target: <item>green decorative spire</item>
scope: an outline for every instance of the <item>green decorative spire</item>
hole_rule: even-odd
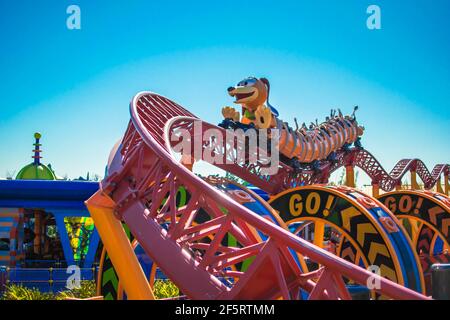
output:
[[[40,133],[35,133],[34,137],[35,139],[34,148],[33,153],[35,154],[31,157],[35,160],[30,164],[21,169],[17,175],[16,179],[21,180],[55,180],[57,179],[52,169],[44,165],[40,162],[41,156],[41,152],[40,146],[41,148],[40,140],[42,136]]]
[[[36,165],[40,165],[40,159],[42,158],[40,155],[41,151],[40,148],[41,144],[39,143],[42,136],[41,134],[37,132],[34,136],[35,138],[35,145],[34,143],[35,149],[32,151],[34,152],[34,156],[31,158],[34,158],[34,164]]]

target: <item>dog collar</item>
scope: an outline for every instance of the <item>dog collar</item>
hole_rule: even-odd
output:
[[[245,110],[244,115],[247,118],[251,120],[255,120],[256,118],[254,113],[249,111],[250,110]]]

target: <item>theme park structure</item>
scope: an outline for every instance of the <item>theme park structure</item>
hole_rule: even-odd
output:
[[[361,147],[359,140],[362,130],[357,124],[354,116],[333,115],[322,125],[293,129],[278,119],[278,113],[272,106],[252,107],[248,99],[262,85],[254,78],[228,90],[246,110],[242,120],[231,107],[224,110],[225,121],[219,127],[203,121],[175,102],[158,94],[144,91],[135,96],[130,105],[131,119],[123,138],[113,149],[108,165],[108,175],[100,184],[100,189],[86,203],[104,245],[100,269],[99,294],[107,298],[154,299],[152,288],[157,269],[176,284],[188,299],[352,299],[352,287],[365,287],[374,282],[380,284],[370,288],[371,298],[426,299],[430,294],[428,277],[432,263],[448,261],[450,217],[449,180],[449,165],[438,165],[430,172],[419,159],[401,160],[389,174],[372,155]],[[284,155],[276,174],[263,174],[267,162],[260,158],[257,163],[246,161],[252,156],[247,152],[245,161],[238,161],[234,156],[239,149],[237,140],[201,139],[201,150],[199,154],[176,155],[174,137],[188,131],[192,143],[210,129],[225,137],[229,128],[277,128],[281,130],[281,142],[277,149]],[[186,159],[201,161],[206,153],[222,159],[214,165],[247,182],[250,186],[215,177],[203,178],[193,173]],[[372,180],[373,196],[355,190],[354,167],[364,170]],[[346,171],[346,186],[327,186],[330,175],[343,166]],[[337,248],[332,253],[324,249],[324,242],[330,229],[337,235]],[[413,190],[402,190],[401,185],[402,177],[410,173]],[[366,269],[377,265],[380,276]],[[267,92],[263,100],[268,100],[269,84],[262,80]],[[423,180],[424,190],[419,189],[417,176]],[[306,238],[312,229],[313,235],[310,242]]]
[[[64,290],[68,276],[67,266],[76,265],[81,268],[80,273],[84,280],[94,280],[96,273],[95,265],[96,253],[100,240],[84,202],[98,190],[98,183],[83,181],[65,181],[58,178],[50,165],[45,165],[41,162],[42,154],[40,139],[41,135],[36,132],[33,154],[33,161],[21,169],[14,179],[0,180],[0,294],[4,289],[4,284],[12,284],[35,288],[45,292]]]

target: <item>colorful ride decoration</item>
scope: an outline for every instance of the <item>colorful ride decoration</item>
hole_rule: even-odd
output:
[[[104,300],[120,300],[121,290],[119,290],[119,279],[116,271],[114,265],[113,265],[105,248],[103,246],[102,253],[100,258],[99,271],[97,281],[97,293],[99,296],[103,296]],[[126,225],[122,225],[130,242],[130,243],[134,241],[133,237]],[[135,248],[134,244],[132,248]],[[144,268],[144,266],[140,265]]]
[[[39,142],[42,137],[40,133],[35,133],[34,138],[35,136],[35,141],[34,145],[35,149],[33,150],[34,154],[32,157],[34,160],[32,163],[22,168],[19,172],[16,177],[17,180],[56,180],[57,178],[54,172],[50,167],[45,165],[40,162],[42,150],[39,148],[43,145]]]
[[[2,218],[3,222],[0,222],[5,230],[9,227],[10,233],[9,237],[3,232],[2,236],[4,244],[8,240],[10,248],[10,252],[7,265],[14,268],[18,262],[20,263],[25,257],[25,253],[23,249],[24,236],[24,211],[21,207],[14,210],[3,209]],[[40,133],[35,133],[34,136],[35,140],[33,152],[33,162],[23,167],[16,176],[16,180],[56,180],[56,176],[51,168],[39,162],[42,158],[41,154],[42,150],[39,148],[43,145],[39,142],[42,137]],[[42,219],[42,214],[40,210],[37,210],[33,213],[35,222],[34,233],[35,237],[34,241],[35,253],[38,249],[42,239],[42,234],[43,232],[41,223]],[[6,255],[3,255],[2,260],[6,261]]]
[[[383,277],[419,292],[424,293],[424,282],[419,260],[407,233],[390,211],[385,208],[381,203],[354,189],[346,187],[335,187],[309,186],[291,189],[273,197],[269,202],[288,226],[292,226],[291,231],[297,234],[300,230],[299,222],[314,222],[314,235],[317,245],[323,246],[322,242],[324,238],[325,225],[338,232],[341,237],[335,252],[337,255],[365,268],[376,266]]]
[[[15,209],[0,208],[0,266],[15,267],[18,261],[20,262],[24,257],[23,246],[24,233],[23,222],[23,211],[19,209],[13,210]]]
[[[193,134],[195,126],[201,126],[202,133],[210,127],[226,135],[226,130],[201,121],[175,102],[154,93],[144,92],[136,95],[130,106],[131,120],[121,143],[111,156],[108,171],[108,176],[101,184],[101,189],[86,202],[112,263],[129,299],[150,299],[154,297],[146,275],[142,269],[123,227],[122,222],[126,224],[147,255],[180,289],[190,299],[351,299],[345,280],[365,287],[370,279],[376,279],[381,285],[376,291],[379,295],[396,299],[427,299],[423,295],[370,272],[314,245],[290,232],[280,225],[247,207],[243,199],[250,200],[241,191],[230,193],[221,189],[219,185],[204,180],[194,174],[173,156],[173,134],[182,129]],[[258,169],[266,165],[263,161],[255,164],[226,161],[216,165],[271,194],[275,194],[296,185],[322,177],[316,168],[325,163],[332,168],[352,152],[344,148],[336,152],[336,158],[313,166],[304,166],[301,173],[284,163],[280,164],[279,173],[273,176],[263,176]],[[209,141],[201,146],[202,150],[206,149],[226,159],[224,141]],[[191,196],[183,207],[177,206],[177,194],[180,187],[184,187]],[[306,257],[321,267],[314,271],[309,271],[300,257]],[[198,214],[204,217],[200,223],[194,223]],[[239,268],[244,262],[250,261],[246,268]],[[230,236],[235,239],[234,245],[229,243]],[[420,279],[415,282],[419,288]]]
[[[73,251],[74,260],[79,263],[82,261],[84,261],[89,250],[89,244],[92,234],[94,230],[94,224],[92,218],[88,217],[65,217],[64,222],[69,238],[70,243]]]
[[[270,85],[268,80],[264,78],[259,79],[252,77],[239,81],[238,86],[229,88],[228,93],[237,99],[233,102],[242,106],[243,117],[239,121],[239,113],[234,108],[226,107],[221,110],[225,119],[220,126],[225,128],[262,129],[274,128],[280,131],[278,150],[286,160],[286,162],[298,170],[305,168],[305,164],[321,160],[333,161],[336,156],[335,152],[345,147],[346,149],[353,143],[360,147],[359,138],[364,133],[364,128],[359,126],[354,112],[352,116],[344,116],[339,109],[339,115],[334,112],[322,123],[312,123],[308,128],[304,122],[301,128],[292,129],[287,123],[280,120],[278,111],[269,104]]]
[[[57,180],[55,173],[51,168],[51,166],[47,166],[41,163],[42,155],[41,157],[42,150],[39,148],[43,145],[39,142],[42,137],[40,133],[36,132],[34,135],[35,140],[33,154],[33,162],[27,165],[20,170],[16,177],[16,180],[46,180],[50,181]],[[45,218],[45,213],[37,208],[31,210],[34,220],[34,226],[33,230],[34,236],[33,253],[37,255],[42,254],[42,248],[45,230],[45,224],[43,221]]]
[[[16,255],[9,267],[58,267],[77,264],[83,267],[90,268],[95,261],[95,252],[99,242],[99,238],[85,205],[84,201],[98,189],[98,183],[60,180],[51,167],[41,163],[42,156],[41,143],[42,135],[36,132],[34,136],[33,162],[21,169],[17,175],[16,179],[0,180],[0,206],[5,214],[19,213],[18,230],[22,230],[18,233],[14,232],[2,239],[2,243],[7,243],[12,247],[11,252]],[[80,227],[73,233],[66,228],[67,219],[78,220]],[[5,216],[0,222],[4,227],[12,230],[10,218]],[[79,243],[78,239],[85,239]]]
[[[336,115],[335,111],[321,124],[313,123],[308,127],[304,124],[294,130],[278,119],[278,112],[274,111],[270,112],[266,111],[259,113],[271,118],[269,127],[280,129],[282,139],[279,148],[282,162],[276,174],[272,175],[265,175],[260,173],[264,165],[263,161],[255,164],[247,162],[237,163],[233,166],[218,166],[272,195],[299,186],[317,184],[327,184],[332,173],[345,166],[347,186],[355,187],[354,178],[354,168],[359,167],[372,179],[373,196],[377,197],[381,190],[387,192],[400,188],[402,180],[406,174],[411,173],[411,182],[414,189],[419,189],[417,177],[421,178],[424,183],[424,188],[429,190],[435,187],[438,192],[448,195],[450,191],[449,176],[450,168],[449,164],[437,164],[430,173],[423,162],[418,159],[404,159],[398,162],[391,171],[387,172],[370,152],[362,148],[359,137],[363,133],[363,128],[358,126],[354,113],[350,116],[345,116],[340,112]],[[261,86],[261,79],[251,78],[254,80],[243,80],[235,87],[229,88],[229,92],[237,98],[235,102],[242,105],[244,115],[249,109],[256,114],[255,110],[269,109],[264,105],[264,101],[261,97],[268,99],[269,85]],[[255,128],[265,128],[255,116],[253,121],[244,120],[244,124],[238,121],[238,111],[226,106],[222,111],[225,120],[219,125],[224,128],[249,130]],[[209,129],[216,126],[202,123]],[[216,148],[226,148],[225,144]],[[264,121],[265,125],[269,123],[268,119]],[[355,147],[351,149],[351,142]]]
[[[449,250],[450,236],[450,199],[445,195],[430,191],[410,190],[400,190],[380,195],[379,200],[384,203],[389,210],[408,225],[413,247],[419,253],[424,274],[429,280],[431,270],[431,266],[435,263],[448,263],[450,260]],[[430,285],[428,280],[428,287]]]

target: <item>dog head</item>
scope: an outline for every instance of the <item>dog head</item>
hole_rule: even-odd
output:
[[[234,103],[239,104],[250,111],[254,112],[260,105],[264,104],[267,100],[269,95],[270,87],[268,80],[264,78],[259,79],[254,77],[249,77],[239,82],[236,87],[228,87],[228,92],[230,96],[235,97]]]

